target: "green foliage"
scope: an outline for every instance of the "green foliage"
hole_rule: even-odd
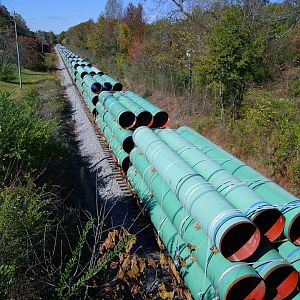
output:
[[[127,24],[125,23],[121,23],[118,27],[118,40],[117,40],[119,48],[120,53],[125,54],[128,56],[128,50],[132,41],[133,38],[131,30]]]
[[[70,284],[71,274],[74,270],[74,268],[78,262],[79,258],[80,260],[80,254],[86,241],[86,238],[88,233],[92,227],[94,222],[93,219],[89,219],[89,220],[86,224],[82,232],[76,247],[72,252],[70,260],[68,261],[60,278],[58,286],[56,290],[59,298],[64,299],[69,299],[69,298],[73,293],[74,292],[68,290],[70,290]],[[65,289],[68,289],[67,294],[69,294],[64,296],[65,292],[64,294]]]
[[[16,79],[16,75],[15,73],[16,67],[14,65],[8,64],[2,64],[0,67],[0,81],[9,82],[11,82],[15,80]]]
[[[246,112],[244,122],[239,124],[238,125],[245,142],[247,143],[248,151],[253,151],[261,153],[263,164],[270,165],[273,171],[280,175],[288,175],[289,179],[293,180],[298,172],[297,168],[290,168],[294,165],[299,165],[300,137],[299,116],[292,101],[282,99],[275,101],[265,101],[250,109]]]
[[[298,72],[295,73],[290,76],[288,83],[288,95],[291,97],[300,97],[300,71],[298,68]]]
[[[220,18],[211,30],[209,34],[207,42],[209,51],[195,68],[203,80],[216,86],[223,91],[221,95],[222,99],[221,103],[225,107],[231,106],[234,118],[239,117],[241,106],[246,85],[250,79],[254,77],[256,73],[261,75],[265,72],[263,69],[265,57],[265,41],[264,32],[258,28],[263,25],[257,20],[253,21],[245,17],[243,9],[240,5],[226,7],[223,11]]]
[[[13,168],[10,170],[19,171],[20,166],[24,171],[33,172],[43,166],[50,158],[59,156],[60,148],[55,140],[54,134],[57,124],[55,120],[47,120],[39,117],[37,113],[43,106],[42,99],[37,90],[31,90],[24,95],[21,99],[12,99],[9,94],[0,94],[0,139],[1,143],[0,154],[0,172],[1,178],[5,174],[8,168]],[[14,176],[14,172],[10,176]]]
[[[4,5],[0,5],[0,32],[7,29],[12,28],[13,24],[13,20],[12,17],[7,9]]]
[[[58,118],[62,109],[62,89],[58,80],[49,80],[49,75],[25,70],[23,75],[24,81],[30,83],[30,78],[38,88],[22,93],[19,98],[17,93],[0,93],[0,222],[0,299],[40,299],[42,294],[44,294],[45,282],[53,280],[51,270],[54,266],[51,260],[54,256],[54,252],[49,256],[49,246],[53,246],[48,242],[54,240],[52,228],[56,216],[54,202],[58,204],[53,191],[45,187],[45,179],[34,170],[43,171],[43,176],[46,176],[45,163],[60,157],[64,150],[61,139],[57,134]],[[35,84],[42,79],[47,81],[42,85]],[[50,288],[47,292],[48,297],[51,293]]]
[[[256,168],[264,170],[271,170],[269,176],[273,176],[277,179],[284,178],[283,184],[290,183],[287,187],[292,191],[296,193],[300,193],[299,185],[300,163],[300,159],[299,155],[300,151],[300,116],[297,109],[299,102],[286,99],[274,99],[270,93],[265,93],[253,91],[252,94],[247,95],[248,102],[243,111],[243,118],[236,120],[231,120],[227,123],[220,125],[213,119],[202,118],[195,124],[195,128],[199,129],[203,132],[214,132],[223,144],[222,146],[226,145],[229,151],[237,153],[245,160],[254,161]]]
[[[50,53],[45,55],[44,66],[46,67],[47,71],[52,71],[56,69],[57,63],[57,58],[55,54],[54,53]]]
[[[113,249],[113,250],[106,253],[104,255],[96,264],[77,278],[75,278],[77,274],[73,275],[75,267],[79,265],[80,255],[86,242],[87,235],[90,230],[93,226],[94,221],[93,219],[89,219],[84,228],[81,234],[78,242],[76,248],[72,252],[70,260],[68,261],[60,278],[58,286],[56,289],[57,294],[59,299],[67,300],[71,297],[75,295],[82,289],[86,286],[86,283],[102,269],[122,251],[129,243],[132,239],[136,239],[134,235],[129,235],[124,237]]]
[[[13,265],[7,264],[9,265],[3,264],[1,264],[0,267],[0,295],[1,299],[5,299],[9,298],[10,290],[13,285],[15,282],[15,268]]]
[[[0,193],[0,233],[1,237],[0,242],[0,293],[1,299],[12,299],[12,294],[17,294],[15,288],[21,290],[25,285],[28,290],[28,295],[33,284],[28,276],[23,273],[33,267],[33,263],[44,239],[44,227],[47,221],[47,214],[44,209],[50,199],[45,196],[43,188],[38,188],[29,180],[25,185],[20,184],[2,189]]]
[[[40,226],[44,217],[43,208],[47,204],[47,200],[43,198],[43,189],[36,188],[34,184],[29,183],[26,185],[3,189],[0,193],[0,211],[1,257],[1,263],[11,264],[20,267],[26,267],[30,262],[30,256],[32,256],[32,245],[35,245],[40,242],[39,239],[43,231]]]

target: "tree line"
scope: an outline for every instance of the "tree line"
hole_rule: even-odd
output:
[[[173,126],[185,124],[190,125],[267,176],[295,194],[299,194],[300,162],[299,152],[300,148],[299,106],[300,88],[300,8],[299,1],[289,0],[274,2],[263,0],[216,1],[184,0],[157,0],[155,14],[162,11],[161,16],[150,22],[142,4],[135,5],[130,3],[123,9],[120,0],[108,0],[104,11],[97,20],[89,20],[74,26],[58,35],[58,41],[113,75],[124,83],[127,88],[133,89],[159,106],[169,111]]]
[[[151,23],[147,22],[142,4],[135,5],[130,3],[123,11],[120,0],[108,0],[104,11],[96,21],[89,20],[72,27],[58,36],[59,41],[95,61],[106,70],[120,77],[139,82],[147,87],[167,90],[176,95],[181,95],[198,100],[203,91],[209,91],[209,97],[216,102],[221,113],[228,112],[235,119],[240,118],[245,91],[249,85],[266,83],[279,76],[282,71],[290,66],[299,65],[300,41],[300,9],[297,1],[289,0],[278,3],[274,3],[264,0],[224,1],[211,1],[169,0],[169,14]]]
[[[56,41],[56,35],[52,32],[38,31],[34,32],[29,29],[26,22],[20,14],[16,14],[10,13],[4,5],[0,5],[0,79],[6,81],[12,81],[15,77],[14,73],[17,62],[15,33],[14,22],[15,17],[18,36],[19,47],[20,51],[21,65],[24,68],[28,68],[34,70],[45,70],[46,67],[45,62],[45,57],[42,53],[49,53],[52,44]]]

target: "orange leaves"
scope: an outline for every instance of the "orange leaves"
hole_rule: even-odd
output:
[[[150,267],[154,269],[156,268],[156,264],[154,260],[155,259],[150,258],[149,257],[146,261],[148,267]]]
[[[213,254],[218,254],[219,252],[219,250],[215,247],[217,246],[212,246],[210,249]]]
[[[125,293],[131,294],[133,298],[146,299],[152,299],[154,295],[158,296],[162,299],[173,299],[177,296],[181,299],[192,299],[182,280],[178,271],[171,257],[162,249],[158,256],[143,258],[135,253],[131,253],[132,248],[136,241],[135,236],[126,242],[122,252],[119,252],[100,276],[106,282],[115,282],[115,284],[107,283],[103,290],[104,294],[114,299],[119,299]],[[119,229],[114,229],[109,232],[104,242],[100,245],[99,249],[103,259],[117,247],[123,241],[132,235],[124,228]],[[145,283],[149,278],[149,274],[156,274],[158,281],[158,285],[152,286],[150,290],[145,287]],[[195,260],[192,255],[188,259],[184,259],[178,255],[176,258],[178,264],[182,269]],[[189,244],[190,250],[196,248]],[[163,249],[164,247],[161,241],[159,241]],[[160,281],[162,275],[164,280]]]
[[[190,251],[194,251],[196,248],[196,247],[189,243],[188,245],[187,243],[187,247],[188,247]]]
[[[172,287],[166,284],[160,283],[162,284],[158,284],[158,292],[159,296],[163,299],[173,299],[175,294],[175,292]]]

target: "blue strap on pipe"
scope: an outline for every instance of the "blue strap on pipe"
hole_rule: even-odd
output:
[[[216,243],[216,237],[219,230],[227,221],[236,217],[240,217],[244,215],[242,215],[237,213],[232,215],[231,215],[225,218],[220,222],[218,224],[215,229],[213,233],[212,240],[215,245]]]
[[[265,177],[265,180],[263,176],[262,179],[255,180],[252,182],[248,184],[249,188],[252,188],[250,189],[254,190],[258,187],[266,183],[271,183],[272,181],[266,178]]]
[[[273,262],[275,261],[279,261],[278,258],[276,258],[272,259],[274,258],[270,259],[269,260],[262,263],[259,267],[258,267],[254,269],[258,272],[256,273],[260,273],[268,264]]]
[[[270,203],[263,201],[259,201],[255,203],[248,207],[244,212],[244,213],[248,218],[248,215],[250,215],[254,213],[254,211],[255,211],[260,208],[264,206],[273,207],[270,204]]]
[[[288,254],[286,258],[288,259],[289,258],[293,258],[293,255],[297,253],[298,252],[300,252],[300,247],[298,248],[297,248],[292,251]]]
[[[281,208],[281,212],[284,213],[288,211],[290,211],[288,210],[294,208],[298,206],[300,210],[300,200],[295,200],[290,202],[289,202]]]

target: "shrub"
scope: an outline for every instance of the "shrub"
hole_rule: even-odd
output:
[[[44,63],[45,67],[48,71],[52,71],[56,69],[57,61],[57,56],[55,54],[51,53],[46,53],[45,56]]]
[[[8,64],[4,64],[0,66],[0,80],[6,82],[11,82],[15,80],[17,78],[15,74],[16,67],[14,65]]]
[[[32,90],[26,94],[22,99],[12,99],[9,94],[0,94],[0,140],[1,144],[0,153],[0,176],[4,174],[10,168],[14,166],[13,170],[18,170],[21,166],[24,171],[32,172],[42,167],[50,158],[58,156],[60,152],[60,147],[54,136],[57,123],[55,120],[47,120],[40,117],[37,113],[38,109],[41,105],[39,95],[37,90]],[[11,175],[15,176],[13,171]]]
[[[0,242],[0,295],[1,299],[12,299],[12,293],[19,293],[24,287],[29,288],[35,283],[31,282],[31,276],[25,276],[25,272],[35,270],[35,256],[43,240],[44,228],[46,218],[45,207],[47,201],[44,196],[43,189],[36,188],[34,184],[30,183],[25,185],[20,185],[4,188],[0,193],[0,233],[1,237]],[[16,285],[19,291],[15,291]]]

